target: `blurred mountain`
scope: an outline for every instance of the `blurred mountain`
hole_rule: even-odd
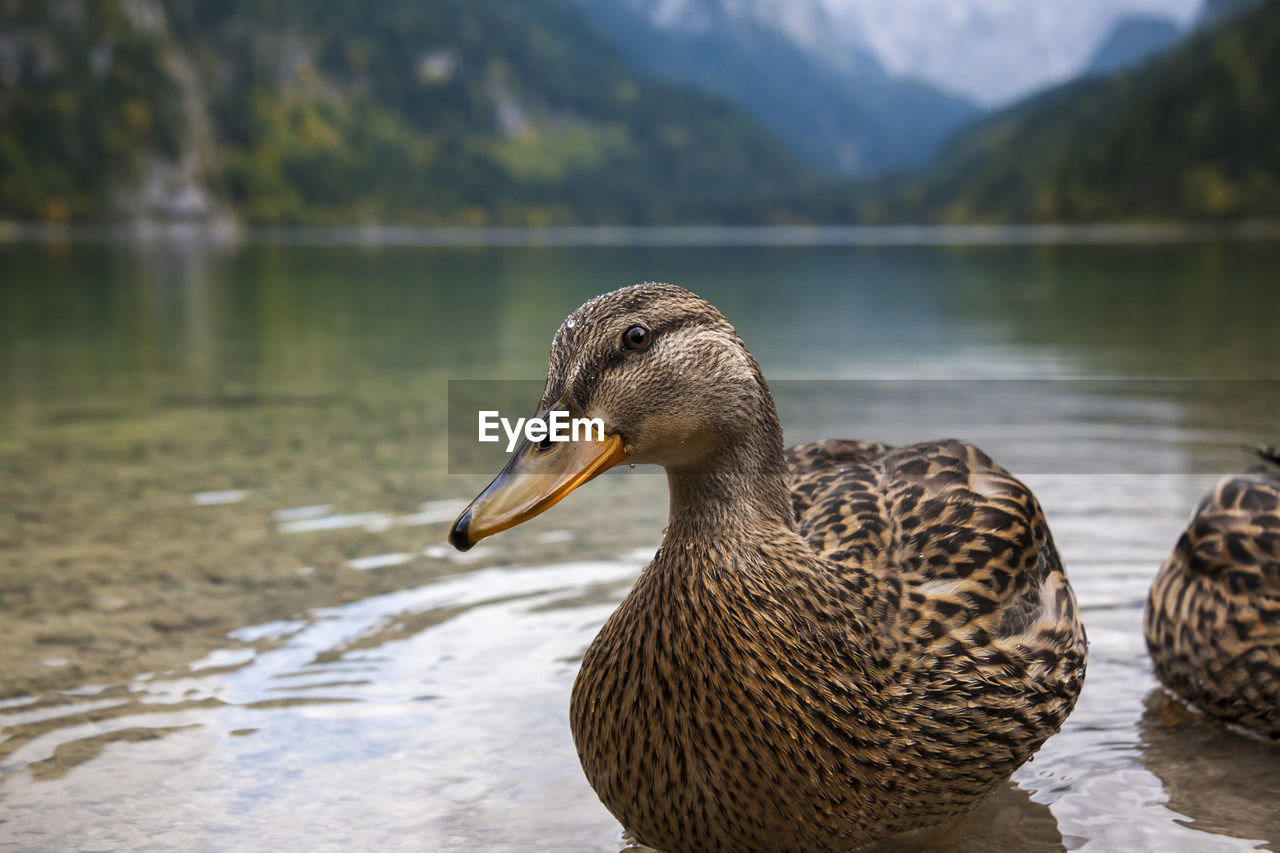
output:
[[[128,207],[132,199],[123,198],[118,184],[127,177],[133,196],[143,194],[157,163],[174,164],[183,159],[183,102],[168,69],[165,41],[157,35],[157,23],[143,15],[131,16],[119,2],[84,3],[35,0],[0,4],[0,215],[59,220],[82,216],[91,211]],[[174,198],[187,195],[177,188]]]
[[[741,196],[798,180],[805,172],[764,130],[721,99],[651,80],[635,72],[569,0],[378,0],[25,0],[0,3],[0,216],[12,218],[207,217],[226,204],[252,223],[396,221],[493,223],[665,221],[676,216],[733,219]]]
[[[978,113],[973,103],[916,80],[891,75],[849,29],[837,26],[818,0],[668,0],[659,4],[643,0],[578,0],[591,19],[643,72],[727,98],[755,117],[812,168],[830,173],[866,174],[921,165],[930,159],[943,139]]]
[[[893,75],[908,76],[971,99],[985,108],[1005,107],[1037,90],[1069,81],[1084,72],[1091,56],[1119,19],[1129,15],[1144,14],[1170,18],[1186,29],[1204,0],[821,0],[837,31],[855,36]]]
[[[1168,18],[1151,15],[1129,15],[1117,21],[1107,36],[1093,53],[1086,67],[1086,73],[1109,73],[1138,64],[1151,56],[1172,46],[1182,35],[1177,23]]]
[[[1109,76],[1091,77],[1057,88],[984,119],[960,133],[947,146],[936,165],[918,177],[894,187],[895,218],[965,221],[1091,221],[1121,219],[1232,219],[1280,215],[1280,89],[1273,82],[1280,79],[1280,3],[1268,2],[1192,34],[1177,46],[1138,67]]]
[[[828,0],[662,0],[644,7],[636,0],[176,0],[0,0],[0,219],[241,221],[256,223],[584,224],[697,222],[1060,221],[1280,217],[1280,46],[1280,2],[1208,2],[1205,22],[1175,44],[1134,66],[1077,80],[980,119],[952,136],[935,162],[909,177],[851,178],[815,175],[761,125],[831,171],[867,172],[919,162],[970,106],[891,75],[851,31],[833,23]]]
[[[1229,17],[1251,9],[1267,1],[1265,0],[1204,0],[1199,15],[1199,24],[1211,24],[1219,22]]]

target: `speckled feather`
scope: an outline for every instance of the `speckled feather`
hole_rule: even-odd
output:
[[[1259,466],[1247,472],[1226,476],[1201,502],[1171,554],[1156,576],[1147,599],[1144,622],[1147,646],[1158,677],[1175,695],[1207,714],[1280,741],[1280,470]],[[1280,447],[1259,446],[1258,454],[1280,465]]]
[[[667,467],[673,506],[663,545],[587,651],[573,692],[570,723],[586,775],[605,805],[639,841],[666,851],[843,851],[904,830],[952,821],[974,808],[1061,727],[1081,688],[1087,647],[1074,600],[1040,508],[1027,488],[971,445],[952,440],[896,448],[852,441],[827,441],[784,450],[775,408],[758,366],[726,318],[698,296],[668,285],[641,285],[598,297],[570,316],[553,343],[544,408],[561,399],[606,418],[637,458]],[[618,350],[618,334],[634,322],[652,330],[654,344],[642,358]]]

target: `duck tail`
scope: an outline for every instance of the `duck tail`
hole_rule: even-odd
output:
[[[1280,446],[1275,445],[1259,444],[1252,450],[1265,461],[1280,465]]]

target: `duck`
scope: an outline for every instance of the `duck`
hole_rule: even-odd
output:
[[[1223,477],[1195,508],[1191,520],[1151,583],[1144,609],[1144,636],[1156,677],[1172,696],[1212,719],[1273,741],[1280,741],[1280,467],[1280,446],[1262,444],[1254,449],[1263,464]]]
[[[958,824],[1030,758],[1070,714],[1084,679],[1087,644],[1073,593],[1041,508],[1028,488],[979,449],[958,439],[897,446],[839,438],[784,448],[782,428],[762,370],[729,320],[706,299],[675,285],[646,282],[599,295],[571,313],[554,335],[538,417],[557,411],[601,421],[603,429],[573,442],[524,440],[495,479],[456,519],[448,538],[460,550],[547,510],[569,493],[620,463],[662,465],[669,481],[669,516],[660,548],[585,652],[571,693],[570,728],[585,775],[601,801],[638,843],[663,851],[847,851],[907,831]]]

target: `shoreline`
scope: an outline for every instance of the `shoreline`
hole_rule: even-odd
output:
[[[246,226],[223,220],[209,223],[185,222],[156,223],[68,224],[0,221],[0,244],[47,242],[227,245],[267,245],[433,247],[729,247],[738,246],[791,247],[860,247],[1171,244],[1198,242],[1260,242],[1280,240],[1280,220],[1256,220],[1230,223],[1144,222],[1003,224],[794,225],[708,225],[420,226],[416,225]]]

